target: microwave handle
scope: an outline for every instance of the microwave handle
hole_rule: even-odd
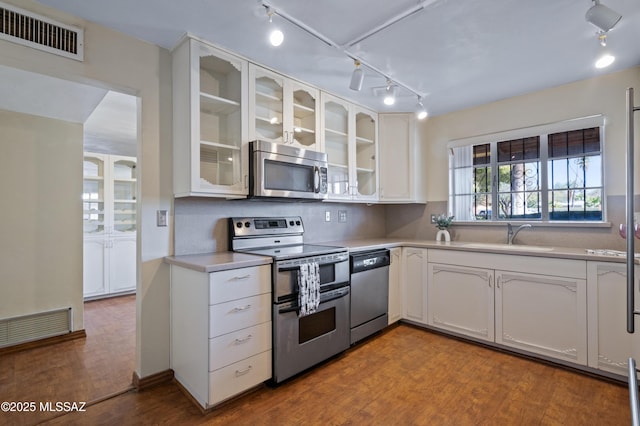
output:
[[[319,193],[321,188],[320,169],[318,166],[314,166],[314,191],[315,193]]]

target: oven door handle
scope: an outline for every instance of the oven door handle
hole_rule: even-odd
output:
[[[287,266],[283,267],[277,266],[277,271],[280,272],[287,272],[291,271],[298,270],[300,269],[300,265],[295,265],[297,266],[290,266],[292,267]],[[340,259],[342,260],[335,260],[324,262],[318,262],[319,267],[320,266],[324,266],[328,265],[337,264],[345,261],[345,259]]]
[[[349,294],[349,290],[350,289],[346,288],[339,292],[335,293],[330,296],[324,296],[321,292],[320,297],[320,306],[325,303],[344,297]],[[278,313],[281,314],[292,312],[298,313],[300,310],[300,306],[290,306],[292,307],[280,308],[278,309]]]

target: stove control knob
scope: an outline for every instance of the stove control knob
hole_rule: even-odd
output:
[[[250,226],[250,222],[248,221],[244,223],[244,226],[247,228],[251,227]]]
[[[241,228],[242,226],[242,222],[237,222],[236,225],[237,228]]]
[[[298,226],[302,225],[301,224],[301,223],[298,219],[296,222],[297,227]]]
[[[292,219],[290,222],[289,220],[289,225],[292,226],[294,225],[294,221]]]

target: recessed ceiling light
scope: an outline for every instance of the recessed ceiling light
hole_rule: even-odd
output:
[[[598,69],[604,68],[609,66],[615,61],[615,57],[612,55],[608,53],[604,53],[603,55],[599,57],[595,64],[596,68],[600,68]]]

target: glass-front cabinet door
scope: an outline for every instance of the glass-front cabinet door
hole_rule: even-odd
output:
[[[137,184],[136,163],[134,159],[125,157],[111,157],[111,163],[112,179],[111,179],[113,198],[113,234],[127,234],[136,232],[136,192]]]
[[[322,97],[323,134],[324,152],[328,154],[329,169],[328,174],[329,200],[376,201],[378,196],[378,152],[377,113],[360,107],[323,92]]]
[[[83,192],[82,196],[83,202],[83,230],[85,235],[101,235],[105,233],[105,156],[98,154],[85,154],[83,166]]]
[[[324,121],[323,125],[324,137],[324,150],[328,157],[329,166],[328,169],[328,193],[330,199],[347,199],[351,197],[351,188],[349,168],[349,106],[342,101],[329,95],[323,95],[323,113]]]
[[[245,154],[247,106],[247,61],[225,52],[199,40],[186,38],[173,52],[174,152],[174,192],[176,196],[203,195],[241,196],[247,194],[247,158]]]
[[[296,81],[290,81],[288,86],[292,87],[288,92],[291,105],[292,120],[286,126],[285,135],[291,144],[301,148],[320,151],[318,129],[320,125],[320,116],[318,112],[319,102],[319,91]]]
[[[320,121],[318,112],[319,100],[319,90],[253,64],[249,64],[249,96],[250,100],[249,111],[249,140],[264,140],[276,143],[289,145],[305,149],[320,150],[318,130]]]
[[[257,66],[251,64],[249,68],[249,81],[250,103],[249,111],[250,123],[250,140],[265,140],[276,143],[285,143],[285,138],[283,117],[284,113],[284,77]]]
[[[360,199],[371,199],[377,197],[378,184],[377,161],[377,152],[378,148],[377,137],[377,114],[354,106],[355,120],[355,167],[356,181],[354,187],[357,192],[355,196]]]

